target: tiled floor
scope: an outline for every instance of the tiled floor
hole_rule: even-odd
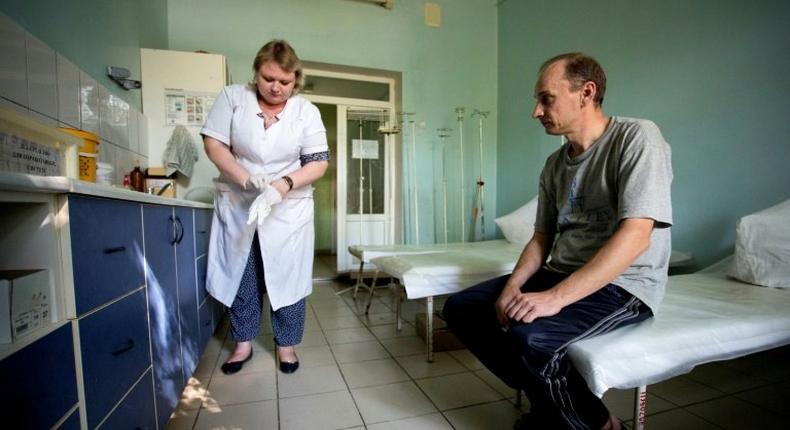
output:
[[[395,330],[393,306],[388,290],[377,290],[370,316],[364,316],[364,295],[355,302],[348,293],[337,297],[334,292],[348,285],[318,281],[309,300],[306,330],[303,342],[297,349],[302,366],[295,374],[285,375],[276,370],[269,322],[263,323],[261,334],[254,345],[254,358],[237,375],[227,376],[218,371],[234,344],[224,339],[226,329],[221,329],[211,341],[168,426],[168,430],[195,429],[242,430],[383,429],[509,429],[520,413],[515,405],[514,392],[500,382],[466,350],[437,353],[433,364],[425,361],[424,342],[415,335],[414,316],[424,308],[423,302],[411,301],[404,304],[405,323],[401,332]],[[691,373],[649,387],[647,427],[651,429],[693,430],[722,429],[785,429],[790,415],[785,403],[790,396],[790,346],[735,360],[701,366]],[[633,391],[610,390],[603,399],[615,414],[628,420],[632,415]],[[526,411],[530,405],[525,401],[523,407]]]

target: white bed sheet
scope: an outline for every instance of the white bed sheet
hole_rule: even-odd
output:
[[[722,273],[699,273],[669,277],[665,297],[655,317],[637,325],[625,327],[607,334],[575,343],[568,348],[569,356],[594,393],[601,397],[609,388],[626,389],[648,385],[690,372],[695,366],[709,362],[730,359],[781,346],[790,343],[790,292],[751,285],[728,278]]]
[[[505,240],[490,240],[486,241],[441,245],[441,251],[420,253],[416,254],[403,254],[375,257],[369,260],[380,270],[400,280],[409,299],[419,298],[453,293],[486,280],[511,273],[523,249],[523,245],[510,243]]]
[[[349,253],[365,263],[370,263],[372,259],[382,257],[405,255],[418,255],[443,252],[468,248],[472,248],[494,246],[498,246],[505,240],[489,240],[491,241],[469,242],[456,242],[444,244],[407,244],[385,245],[352,245],[348,247]]]

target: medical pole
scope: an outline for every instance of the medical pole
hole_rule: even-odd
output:
[[[363,245],[363,216],[364,194],[364,179],[365,181],[363,166],[363,143],[362,145],[364,120],[360,118],[358,127],[359,133],[358,151],[359,159],[359,204],[358,208],[359,218],[359,245]],[[354,296],[356,296],[356,290]]]
[[[470,228],[470,238],[474,234],[476,221],[479,216],[481,224],[480,223],[481,240],[485,240],[485,223],[484,200],[484,191],[483,164],[484,160],[483,155],[483,122],[490,112],[486,111],[480,111],[475,109],[471,117],[477,116],[479,123],[479,145],[480,167],[480,171],[477,182],[477,190],[475,198],[475,206],[472,211],[472,224]]]
[[[411,142],[410,165],[412,181],[412,191],[413,203],[414,217],[415,239],[414,243],[418,245],[420,241],[419,226],[419,199],[416,168],[416,125],[414,120],[410,120],[411,138]]]
[[[465,107],[456,107],[455,111],[457,116],[459,141],[460,155],[460,190],[461,194],[460,199],[460,216],[461,242],[465,243],[465,190],[464,157],[463,126]]]
[[[445,138],[449,136],[450,128],[440,128],[438,129],[442,150],[442,181],[443,203],[443,233],[444,243],[448,244],[448,215],[447,192],[447,173],[446,168],[447,162]]]

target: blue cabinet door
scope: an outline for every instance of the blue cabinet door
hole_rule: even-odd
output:
[[[152,378],[150,369],[140,380],[101,426],[100,430],[121,430],[125,429],[144,430],[156,430],[156,416],[154,408]]]
[[[178,309],[178,296],[176,264],[176,244],[179,236],[173,208],[164,206],[143,205],[143,214],[145,253],[145,259],[147,267],[148,297],[148,305],[151,324],[151,340],[153,357],[154,385],[159,426],[163,429],[171,412],[178,402],[185,384],[183,370]]]
[[[76,311],[80,315],[100,305],[108,302],[143,285],[144,281],[142,262],[143,255],[140,204],[130,202],[71,195],[68,198],[69,222],[71,241]]]
[[[80,347],[82,359],[82,369],[85,392],[85,411],[89,428],[95,428],[121,399],[151,364],[148,320],[146,316],[146,305],[145,290],[142,289],[79,320]]]
[[[14,429],[51,429],[77,402],[77,386],[71,324],[69,323],[4,359],[0,363],[0,379],[2,386],[0,390],[0,413],[3,428]]]
[[[200,352],[204,350],[214,331],[213,314],[212,305],[213,299],[208,297],[202,304],[199,309],[200,333]]]
[[[206,289],[207,263],[208,258],[205,254],[196,259],[196,265],[197,286],[198,296],[198,301],[202,303],[205,298],[209,296],[208,292]]]
[[[58,430],[80,430],[80,416],[79,409],[77,409],[62,423]]]
[[[179,302],[178,309],[180,318],[181,336],[181,346],[184,380],[188,381],[195,369],[200,356],[199,339],[199,326],[195,258],[195,235],[192,209],[177,207],[175,213],[177,226],[180,231],[176,246],[176,256],[178,279],[178,298]]]
[[[210,236],[211,226],[213,211],[209,209],[195,209],[195,242],[196,256],[198,257],[207,253]]]

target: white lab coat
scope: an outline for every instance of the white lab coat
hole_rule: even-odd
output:
[[[211,295],[227,306],[231,306],[236,296],[249,254],[254,234],[257,229],[263,261],[266,287],[271,305],[274,310],[297,302],[311,293],[314,241],[312,185],[292,190],[281,203],[274,206],[262,225],[247,225],[249,207],[257,195],[257,191],[246,191],[221,175],[215,182],[217,189],[209,248],[206,287]],[[246,86],[232,85],[224,88],[215,101],[201,133],[228,145],[239,163],[252,174],[265,173],[277,179],[300,168],[300,156],[327,151],[326,134],[318,109],[307,100],[299,96],[291,97],[278,117],[279,121],[265,130],[263,124],[255,92]]]

